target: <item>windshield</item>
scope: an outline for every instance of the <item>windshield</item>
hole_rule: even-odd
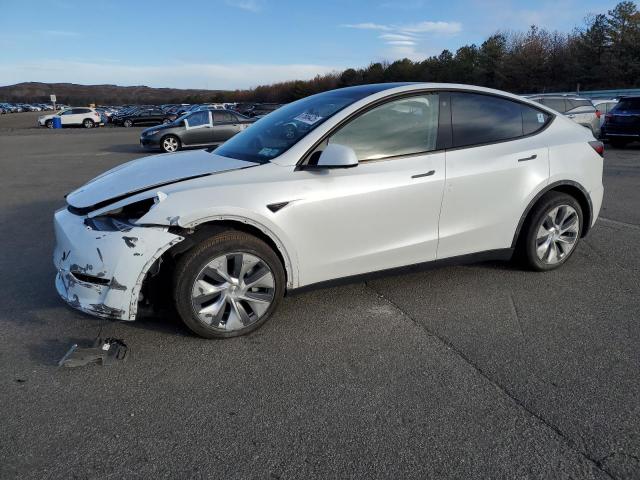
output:
[[[379,84],[375,86],[354,87],[335,90],[311,96],[281,107],[255,123],[250,127],[232,138],[215,150],[216,154],[227,157],[254,162],[265,163],[285,152],[304,137],[340,110],[367,96],[395,85],[386,84]]]

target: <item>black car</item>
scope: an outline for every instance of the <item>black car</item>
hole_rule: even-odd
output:
[[[146,129],[142,133],[140,139],[141,146],[148,149],[160,149],[166,152],[174,152],[183,148],[219,145],[252,124],[255,120],[228,110],[203,110],[186,114],[173,122],[163,125]]]
[[[135,125],[156,125],[170,122],[171,120],[163,110],[159,108],[146,108],[140,109],[112,117],[112,123],[116,125],[122,125],[126,127],[131,127]]]
[[[601,136],[609,141],[612,146],[617,147],[624,147],[626,144],[635,140],[640,140],[640,97],[622,97],[619,101],[609,112],[605,117],[605,121],[601,130]]]

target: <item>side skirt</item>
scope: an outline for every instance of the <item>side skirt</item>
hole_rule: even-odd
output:
[[[286,295],[295,295],[323,288],[352,284],[374,279],[383,278],[390,276],[407,274],[427,271],[443,267],[470,264],[491,261],[507,261],[511,259],[514,252],[514,248],[506,248],[485,251],[410,265],[361,274],[324,281],[292,289],[286,291]]]

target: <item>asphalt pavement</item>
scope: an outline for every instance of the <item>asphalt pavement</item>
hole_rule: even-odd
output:
[[[605,201],[598,223],[564,267],[549,273],[525,272],[506,262],[492,262],[399,275],[288,296],[268,324],[249,336],[213,342],[192,336],[175,318],[146,317],[132,323],[99,320],[66,307],[54,290],[52,213],[63,205],[65,194],[106,169],[146,154],[138,147],[139,128],[66,129],[60,132],[33,128],[37,114],[0,115],[0,381],[0,479],[117,478],[211,478],[306,479],[317,478],[640,479],[640,257],[640,143],[621,150],[608,148],[605,155]],[[57,362],[73,343],[88,344],[98,335],[122,338],[131,350],[128,359],[107,367],[57,368]]]

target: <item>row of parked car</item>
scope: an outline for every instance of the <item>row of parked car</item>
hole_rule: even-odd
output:
[[[41,116],[38,120],[39,125],[53,128],[53,117],[60,116],[62,126],[82,126],[88,128],[106,124],[126,127],[149,126],[141,133],[140,144],[146,148],[158,148],[166,152],[172,152],[185,148],[217,145],[244,129],[256,120],[277,109],[279,104],[206,103],[202,104],[185,104],[102,106],[94,108],[82,107],[68,107],[55,114]],[[619,99],[601,99],[593,100],[573,95],[535,95],[528,98],[553,109],[592,131],[594,137],[608,140],[614,146],[621,147],[636,139],[640,139],[640,97],[623,97]]]
[[[0,114],[4,114],[24,112],[54,111],[54,107],[52,104],[40,103],[8,103],[4,102],[0,104]]]
[[[546,95],[527,97],[549,107],[563,114],[577,123],[591,130],[596,138],[607,140],[614,147],[621,148],[633,141],[640,140],[640,97],[627,96],[616,99],[589,99],[566,95]]]
[[[200,147],[219,145],[247,127],[258,119],[278,108],[280,104],[219,104],[169,105],[155,106],[150,105],[102,106],[93,108],[85,107],[72,107],[53,114],[43,115],[38,118],[38,126],[53,128],[57,116],[63,127],[77,126],[89,128],[107,124],[126,127],[141,126],[151,126],[141,133],[140,144],[146,149],[160,149],[166,152],[174,152],[183,148]]]

